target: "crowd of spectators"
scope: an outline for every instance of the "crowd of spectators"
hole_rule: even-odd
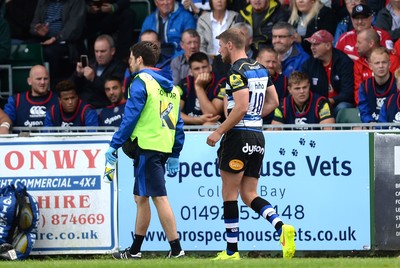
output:
[[[137,41],[151,41],[161,47],[161,55],[156,67],[171,74],[181,93],[181,112],[186,125],[202,125],[217,124],[224,120],[223,101],[225,90],[225,76],[231,65],[224,62],[218,52],[219,43],[216,37],[228,28],[238,27],[246,37],[246,53],[249,58],[255,59],[267,68],[279,96],[279,107],[264,119],[265,124],[293,124],[334,123],[340,110],[351,108],[359,109],[359,118],[362,123],[383,122],[397,122],[400,103],[398,99],[400,69],[400,0],[365,1],[361,0],[151,0],[152,11],[144,20],[141,26],[134,25],[135,0],[0,0],[0,64],[10,64],[11,46],[20,44],[41,43],[45,60],[50,68],[40,65],[33,66],[26,80],[30,87],[27,92],[17,93],[0,102],[6,104],[0,107],[0,134],[7,133],[14,126],[64,126],[81,125],[117,126],[121,120],[132,77],[128,67],[129,49]],[[135,38],[134,27],[141,29],[139,35]],[[380,118],[380,109],[384,109],[384,118]]]

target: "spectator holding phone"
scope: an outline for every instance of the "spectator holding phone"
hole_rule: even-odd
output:
[[[73,80],[77,88],[78,94],[82,100],[98,108],[102,108],[111,104],[105,93],[104,88],[105,78],[113,76],[123,80],[125,70],[127,66],[121,61],[114,58],[115,51],[114,42],[111,36],[107,35],[101,35],[96,40],[94,45],[95,57],[95,61],[89,62],[89,66],[84,67],[86,57],[81,57],[83,61],[76,64],[76,70],[73,76]]]

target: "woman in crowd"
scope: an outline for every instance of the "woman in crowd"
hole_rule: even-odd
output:
[[[335,15],[332,9],[322,4],[320,0],[294,0],[289,20],[288,22],[293,25],[296,29],[297,33],[296,41],[301,43],[303,47],[307,52],[311,54],[310,43],[304,41],[304,39],[309,37],[315,32],[322,29],[326,30],[334,35],[337,23]]]
[[[200,49],[201,51],[210,55],[217,55],[219,48],[219,42],[216,38],[219,34],[231,27],[234,23],[238,14],[237,12],[233,11],[227,9],[227,0],[210,0],[211,12],[203,12],[203,13],[198,20],[197,25],[197,31],[201,38],[201,44]]]
[[[377,17],[375,26],[378,28],[385,30],[390,34],[393,41],[397,41],[400,37],[400,1],[398,0],[390,0],[387,6],[379,11]]]

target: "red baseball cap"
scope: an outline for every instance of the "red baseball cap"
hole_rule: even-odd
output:
[[[310,37],[305,39],[307,41],[313,44],[326,43],[332,43],[334,39],[333,38],[332,34],[325,30],[320,30],[316,32]]]

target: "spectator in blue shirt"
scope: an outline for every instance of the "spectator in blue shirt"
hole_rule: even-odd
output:
[[[288,22],[280,21],[275,24],[272,29],[272,44],[275,50],[278,54],[281,62],[282,68],[282,72],[287,78],[294,71],[300,71],[303,63],[311,57],[307,52],[305,52],[300,43],[296,43],[295,40],[296,31],[292,25]]]
[[[162,52],[168,50],[172,55],[176,55],[180,54],[182,50],[180,44],[181,34],[188,29],[196,29],[196,23],[192,15],[187,11],[184,8],[180,3],[173,0],[154,0],[157,9],[153,13],[146,17],[145,21],[143,23],[141,33],[150,29],[157,32],[161,39],[161,48]]]

